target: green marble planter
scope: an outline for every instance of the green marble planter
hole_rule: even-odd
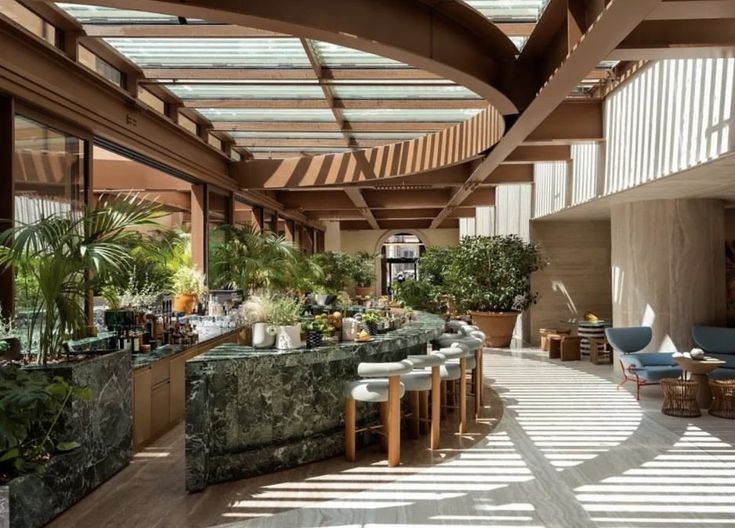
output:
[[[203,490],[209,484],[262,474],[334,456],[344,451],[344,401],[342,392],[345,382],[357,379],[357,365],[363,361],[385,362],[404,359],[408,354],[424,354],[428,343],[444,331],[444,319],[420,313],[416,321],[398,330],[376,337],[374,342],[361,344],[351,343],[291,351],[262,350],[232,345],[223,345],[186,363],[186,486],[189,491]],[[378,406],[359,405],[358,416],[363,420],[375,417]]]
[[[28,475],[13,479],[5,489],[9,501],[10,525],[14,528],[32,528],[43,526],[96,488],[130,463],[133,454],[132,439],[132,370],[130,352],[120,351],[77,362],[36,369],[46,372],[51,376],[61,376],[76,384],[90,387],[94,393],[91,401],[75,401],[65,417],[65,426],[70,432],[70,437],[80,442],[81,447],[75,451],[53,457],[47,465],[45,474],[41,476]],[[0,513],[0,527],[2,527],[2,517]]]

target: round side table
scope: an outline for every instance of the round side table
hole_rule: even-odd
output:
[[[663,394],[663,403],[661,411],[665,415],[680,417],[697,417],[702,415],[696,400],[697,388],[697,382],[693,381],[687,381],[671,378],[665,378],[660,381]]]
[[[711,357],[706,357],[700,360],[697,360],[684,356],[673,358],[679,366],[688,373],[691,380],[698,383],[697,396],[697,402],[701,408],[709,408],[712,398],[709,385],[708,374],[717,368],[725,364],[727,362]]]

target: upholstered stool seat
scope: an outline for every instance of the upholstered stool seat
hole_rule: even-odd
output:
[[[431,371],[415,370],[414,371],[401,375],[401,382],[407,392],[420,391],[427,391],[431,389]]]
[[[458,359],[456,363],[449,361],[445,364],[440,366],[440,375],[442,381],[451,381],[460,379],[461,375],[461,370]]]
[[[384,379],[374,378],[372,379],[360,380],[349,382],[344,389],[344,396],[357,401],[374,403],[387,402],[389,397],[389,379]],[[404,383],[401,383],[400,390],[400,397],[404,395],[407,389]]]
[[[388,465],[395,468],[400,462],[400,400],[406,391],[406,387],[401,381],[400,377],[413,371],[413,364],[406,360],[399,362],[373,363],[359,363],[357,371],[360,376],[372,379],[360,380],[347,383],[344,389],[345,401],[345,456],[348,461],[354,461],[356,457],[356,401],[381,403],[381,419],[382,425],[378,427],[367,428],[368,430],[381,429],[387,439]]]

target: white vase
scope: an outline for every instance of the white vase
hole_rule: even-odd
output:
[[[276,333],[273,326],[267,323],[261,323],[254,323],[252,326],[252,343],[254,348],[271,348],[274,346],[276,338]]]
[[[276,348],[280,350],[286,350],[298,348],[302,346],[301,339],[301,324],[286,326],[279,326],[276,338]]]
[[[329,295],[316,294],[314,297],[317,304],[317,305],[321,306],[325,306],[329,297]]]
[[[361,323],[355,319],[350,317],[342,319],[342,341],[355,341],[357,338],[357,336],[361,330]]]

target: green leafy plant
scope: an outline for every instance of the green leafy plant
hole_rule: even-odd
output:
[[[302,327],[304,331],[318,333],[324,336],[328,336],[333,334],[335,330],[333,326],[329,323],[328,316],[325,314],[315,315],[313,318],[307,318],[302,321]]]
[[[368,287],[372,285],[375,280],[375,256],[365,252],[360,252],[352,256],[352,262],[351,277],[357,287]]]
[[[329,251],[321,253],[317,253],[310,258],[323,270],[323,278],[313,286],[324,288],[324,291],[330,294],[335,294],[340,291],[346,289],[350,284],[352,280],[354,261],[352,255],[344,252],[336,252]]]
[[[285,295],[281,295],[274,298],[271,309],[270,319],[269,322],[276,326],[292,326],[297,324],[301,321],[302,306],[299,301],[291,297]]]
[[[97,290],[114,279],[121,271],[133,263],[127,248],[130,239],[138,236],[134,229],[145,226],[156,225],[155,221],[161,214],[158,206],[132,195],[110,203],[102,202],[93,208],[85,208],[81,213],[59,214],[43,217],[31,224],[20,224],[0,234],[0,243],[5,246],[0,251],[0,268],[14,267],[22,275],[31,277],[38,292],[31,298],[24,317],[28,320],[26,342],[30,352],[35,349],[36,330],[38,330],[37,362],[44,364],[51,358],[58,358],[62,351],[62,343],[71,336],[85,332],[87,323],[84,309],[87,292]]]
[[[204,281],[204,277],[202,273],[194,268],[190,267],[182,267],[173,275],[173,288],[175,293],[183,295],[190,295],[199,297],[205,293],[206,289]]]
[[[294,279],[298,273],[305,272],[304,280],[315,270],[303,262],[300,251],[283,237],[273,233],[260,233],[251,226],[238,227],[226,225],[218,228],[219,237],[222,241],[212,248],[210,283],[214,288],[240,288],[247,292],[265,288],[284,291],[294,287]]]
[[[407,305],[415,307],[420,310],[432,313],[441,313],[443,308],[438,287],[422,277],[418,280],[414,279],[407,279],[402,282],[397,282],[393,284],[393,291],[394,299],[401,301]]]
[[[446,285],[459,311],[487,311],[498,312],[518,310],[523,311],[535,301],[538,294],[531,292],[530,281],[531,273],[543,268],[545,264],[538,244],[526,242],[516,235],[486,237],[465,237],[453,253],[450,263],[446,271]]]
[[[12,338],[17,338],[17,330],[14,318],[10,317],[5,317],[0,315],[0,340]],[[0,303],[0,314],[3,314],[2,307]]]
[[[0,370],[0,481],[8,481],[22,474],[31,473],[39,474],[45,472],[45,462],[55,453],[70,451],[79,447],[79,443],[66,436],[63,431],[63,416],[74,400],[90,400],[92,396],[91,389],[73,385],[61,377],[48,378],[44,373],[24,370],[14,366],[6,366]]]

